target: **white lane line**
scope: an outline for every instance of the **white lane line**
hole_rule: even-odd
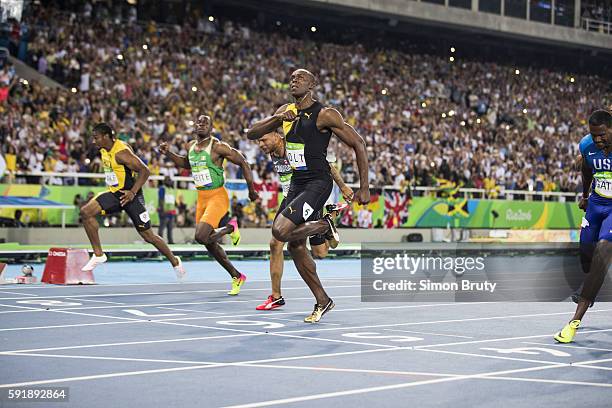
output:
[[[332,330],[349,330],[376,327],[402,326],[432,324],[437,323],[445,323],[450,321],[435,321],[431,322],[417,322],[382,325],[367,326],[328,328],[301,330],[293,330],[276,332],[274,333],[291,334],[309,332],[320,332]],[[449,346],[468,344],[484,343],[509,340],[519,340],[548,337],[551,334],[544,335],[524,336],[516,337],[500,338],[472,341],[462,342],[446,343],[418,346],[413,347],[416,349]],[[182,318],[153,320],[156,322],[161,322],[168,321],[172,322],[192,320],[208,319],[212,317],[199,317],[195,318]],[[260,316],[260,314],[250,314],[246,315],[211,316],[217,318],[226,317],[230,318]],[[612,329],[584,331],[583,333],[591,333],[612,331]],[[0,329],[2,331],[29,330],[28,328],[13,328],[11,329]],[[538,317],[545,316],[548,314],[537,314],[533,315],[524,315],[519,317]],[[121,318],[119,319],[127,319],[127,322],[119,322],[122,323],[129,323],[130,321],[139,322],[143,322],[139,319]],[[518,316],[499,316],[494,319],[515,318]],[[64,349],[77,348],[82,346],[66,346],[59,349]],[[474,319],[463,319],[466,320],[472,320],[493,319],[491,318],[478,318]],[[590,313],[605,312],[608,310],[597,310]],[[49,349],[26,350],[29,351],[44,351]],[[62,327],[78,327],[74,325],[63,325]],[[296,314],[302,312],[291,312],[283,314]],[[470,305],[473,303],[463,303],[460,305]],[[553,313],[547,315],[557,315],[561,313]],[[93,315],[96,317],[106,317],[101,315]],[[449,322],[457,322],[457,320],[452,320]],[[80,314],[73,311],[72,314]],[[146,340],[141,344],[147,344]],[[108,321],[103,324],[110,324]],[[419,304],[414,306],[419,308]],[[432,306],[441,306],[433,304]],[[131,344],[140,344],[137,342]],[[280,312],[275,315],[280,315]]]
[[[396,389],[400,389],[418,386],[448,382],[491,376],[516,373],[520,372],[542,370],[553,368],[557,368],[564,365],[553,365],[541,366],[525,369],[510,370],[499,372],[494,372],[472,375],[465,375],[436,379],[403,383],[391,385],[354,389],[344,391],[324,393],[281,399],[264,401],[253,403],[228,406],[224,408],[255,408],[275,405],[279,405],[337,397],[351,395],[364,394],[374,392],[386,391]]]
[[[223,314],[215,312],[202,312],[205,313],[214,313],[214,316],[206,316],[179,318],[158,319],[154,321],[185,321],[202,320],[222,318],[262,317],[262,313],[234,314]],[[14,307],[29,309],[33,310],[26,310],[26,312],[34,311],[41,312],[61,312],[74,314],[77,315],[82,313],[78,312],[73,312],[63,309],[51,309],[47,310],[43,308],[37,308],[18,306]],[[304,315],[308,313],[308,311],[298,311],[296,312],[275,312],[274,316],[287,315]],[[446,306],[446,304],[428,304],[424,305],[416,305],[406,306],[406,308],[425,308],[442,306]],[[70,324],[66,325],[40,326],[37,329],[72,327],[78,327],[78,325]],[[335,308],[333,313],[344,311],[355,311],[370,310],[367,308],[342,309]],[[2,331],[32,330],[37,328],[26,327],[18,328],[0,329],[0,333]],[[105,315],[90,314],[89,316],[93,316],[101,318],[113,318],[113,317]],[[464,303],[460,305],[471,305],[471,303]],[[135,307],[132,305],[127,305],[125,307]],[[100,323],[105,325],[110,323],[108,322]],[[89,310],[90,308],[82,308]],[[135,321],[138,319],[132,319]],[[96,325],[92,323],[91,325]]]
[[[586,361],[582,361],[574,363],[572,364],[575,365],[586,365],[595,364],[599,363],[608,362],[612,361],[612,358],[605,358],[607,359],[590,360]]]
[[[176,306],[211,305],[230,303],[261,303],[261,299],[246,299],[242,300],[236,299],[230,300],[209,300],[198,302],[155,303],[143,303],[135,304],[125,303],[120,306],[116,305],[110,306],[84,306],[63,307],[60,309],[49,309],[52,310],[95,310],[114,309],[126,307],[134,308],[143,307]],[[409,305],[395,306],[367,307],[348,309],[334,309],[335,312],[340,311],[354,311],[392,309],[406,309],[424,307],[431,307],[455,305],[471,305],[480,303],[429,303],[425,304]],[[290,301],[303,300],[313,301],[313,296],[307,297],[291,298]],[[360,298],[361,296],[352,296],[334,296],[334,299],[355,298]],[[285,312],[273,312],[276,314],[281,314]],[[17,306],[5,305],[8,307],[15,307]],[[11,313],[27,312],[26,311],[13,312]],[[40,300],[48,300],[41,297]],[[11,312],[0,312],[1,313],[9,313]],[[259,315],[262,313],[255,313]]]
[[[612,371],[612,367],[597,366],[593,365],[581,364],[573,364],[574,367],[592,369],[603,370],[608,371]]]
[[[197,365],[195,366],[160,369],[125,372],[119,372],[99,375],[95,375],[76,377],[68,377],[42,380],[8,384],[0,384],[0,388],[5,388],[29,386],[44,384],[60,383],[82,381],[98,379],[132,376],[148,374],[162,373],[193,370],[210,367],[214,367],[211,365]]]
[[[127,306],[132,307],[150,307],[171,306],[194,305],[202,305],[232,303],[260,303],[262,299],[247,299],[241,300],[233,299],[231,300],[219,300],[211,301],[189,302],[167,303],[152,303],[134,304],[114,302],[108,302],[96,301],[94,302],[108,303],[112,303],[116,305],[109,306],[62,307],[61,309],[49,309],[52,310],[89,310],[110,309],[119,308]],[[30,310],[0,311],[0,314],[26,313],[39,311],[44,309]],[[360,298],[360,295],[348,295],[344,296],[334,296],[334,299],[353,298]],[[313,297],[305,297],[291,298],[291,301],[301,301],[299,300],[313,301]],[[45,300],[48,298],[40,297],[40,300]],[[81,301],[87,301],[88,299],[79,299]],[[67,297],[64,299],[72,299]],[[12,306],[6,305],[8,307]]]
[[[5,356],[21,356],[42,357],[66,359],[81,359],[100,360],[119,361],[142,362],[169,363],[196,365],[208,364],[211,365],[219,363],[216,363],[201,361],[168,360],[160,359],[127,358],[117,357],[87,356],[79,355],[46,354],[39,353],[6,353]]]
[[[354,330],[370,328],[379,328],[405,326],[410,326],[434,324],[444,324],[494,320],[500,320],[533,317],[542,317],[562,315],[567,315],[567,312],[556,312],[554,313],[539,313],[533,314],[511,315],[496,316],[459,319],[438,320],[430,321],[414,322],[372,325],[356,326],[337,328],[313,329],[308,329],[289,331],[285,333],[302,333],[312,331],[326,331],[349,330]],[[596,313],[603,313],[612,311],[611,309],[590,311],[591,314]],[[339,311],[346,311],[351,309],[342,309],[338,310],[334,309],[333,313],[337,313]],[[612,329],[605,329],[607,330],[591,331],[590,332],[612,331]],[[472,304],[476,305],[478,303],[461,303],[461,305]],[[462,343],[449,343],[443,345],[449,345],[460,344]],[[434,306],[441,306],[444,304],[438,304]],[[430,347],[428,346],[420,346],[423,347]],[[432,347],[438,345],[431,345]]]
[[[544,379],[532,378],[510,377],[500,376],[484,376],[482,379],[504,380],[509,381],[533,382],[538,383],[560,384],[569,385],[587,386],[598,387],[611,388],[612,384],[608,383],[583,382],[579,381],[557,380]],[[479,376],[475,378],[481,379]]]
[[[347,344],[364,346],[368,346],[386,348],[400,348],[397,346],[364,342],[359,342],[343,340],[312,337],[285,334],[274,332],[266,332],[264,333],[256,331],[239,329],[233,329],[225,327],[217,327],[196,325],[168,322],[152,322],[161,324],[182,326],[209,329],[213,329],[255,335],[265,334],[263,335],[282,337],[293,338],[314,341],[321,341],[326,342]]]
[[[265,364],[236,363],[235,365],[239,366],[263,368],[286,369],[300,370],[317,371],[340,372],[353,373],[381,374],[384,375],[418,376],[441,377],[457,377],[462,375],[460,374],[436,373],[427,372],[407,371],[382,370],[364,369],[337,368],[333,367],[307,366],[297,366],[285,365]]]
[[[82,299],[77,296],[75,297],[66,297],[66,299],[71,300],[87,302],[103,303],[107,304],[120,305],[125,305],[125,303],[108,301],[95,300],[91,299]]]
[[[233,335],[203,336],[199,337],[154,340],[142,341],[122,342],[108,343],[94,344],[73,346],[55,347],[32,349],[15,350],[5,351],[0,351],[0,355],[7,354],[14,354],[24,352],[54,351],[59,350],[85,349],[90,348],[111,347],[148,344],[167,343],[195,341],[215,339],[221,339],[238,337],[255,336],[255,334],[235,334]],[[144,323],[149,323],[145,321],[141,321]],[[258,335],[266,335],[262,333]]]
[[[39,295],[32,294],[26,293],[15,292],[7,291],[0,291],[0,293],[13,294],[15,294],[28,297],[38,297]]]
[[[113,325],[124,324],[137,323],[139,322],[133,321],[114,321],[112,322],[91,323],[75,324],[59,325],[27,327],[8,328],[0,329],[0,332],[19,331],[32,330],[53,329],[66,328],[77,327],[100,326]],[[143,320],[139,323],[148,323],[150,322]]]
[[[200,290],[178,291],[156,292],[149,292],[109,293],[85,295],[65,295],[39,296],[46,299],[64,298],[68,296],[77,296],[81,298],[102,297],[121,297],[138,296],[161,295],[195,294],[202,293],[227,293],[227,288],[225,289],[214,289]],[[259,292],[263,291],[268,292],[270,291],[269,287],[264,287],[262,288],[247,288],[241,289],[241,292]],[[344,285],[328,286],[324,289],[359,288],[362,286],[360,285]],[[283,291],[294,290],[308,290],[308,286],[301,286],[297,287],[283,287]],[[21,300],[21,297],[8,297],[6,298],[0,298],[0,300]]]
[[[184,311],[198,313],[213,314],[218,315],[222,315],[225,313],[217,312],[207,311],[188,309],[179,308],[161,307],[156,307],[159,309],[169,310],[178,311]],[[134,306],[129,306],[132,307]]]
[[[402,348],[395,349],[376,349],[348,352],[301,356],[261,360],[246,361],[230,363],[209,364],[184,367],[112,373],[97,375],[74,377],[68,377],[9,384],[0,384],[0,388],[18,387],[45,384],[73,382],[99,379],[132,376],[160,373],[172,372],[232,366],[248,364],[257,364],[270,362],[287,361],[301,359],[320,358],[343,355],[351,355],[385,351],[394,351]],[[344,391],[350,393],[348,395],[355,393],[372,392],[387,389],[401,388],[432,383],[440,382],[443,380],[455,380],[471,378],[475,376],[498,375],[510,374],[520,372],[525,372],[567,366],[564,364],[553,364],[555,365],[534,367],[523,369],[500,371],[488,373],[450,377],[426,381],[405,383],[391,386]],[[308,396],[307,399],[315,399],[326,398],[330,396],[319,397]],[[12,355],[20,355],[18,354],[9,354]],[[318,394],[321,395],[329,395],[327,394]]]
[[[409,330],[389,329],[383,329],[386,331],[396,332],[409,333],[420,334],[437,336],[450,337],[458,338],[473,339],[473,337],[467,336],[453,335],[437,333],[427,332]]]
[[[544,335],[521,336],[515,337],[499,338],[480,340],[459,342],[449,343],[433,344],[429,345],[415,346],[414,349],[427,349],[437,347],[445,347],[461,345],[476,344],[512,340],[516,340],[533,339],[547,337],[552,338],[551,333]],[[595,333],[608,332],[612,331],[612,329],[597,329],[595,330],[582,331],[583,334]],[[548,345],[552,345],[552,343]]]
[[[541,345],[565,348],[581,349],[586,350],[603,351],[608,352],[612,352],[612,349],[600,348],[572,345],[561,344],[550,342],[551,343],[529,342],[523,342],[521,343],[528,344]]]
[[[269,314],[262,314],[261,317],[263,319],[274,320],[291,322],[296,323],[304,323],[302,319],[289,319],[273,317],[270,317]],[[335,323],[321,322],[316,323],[319,325],[328,326],[342,326],[341,324]],[[268,312],[262,312],[265,313],[270,313]]]
[[[142,286],[183,286],[209,285],[216,284],[227,284],[227,281],[186,281],[184,282],[170,282],[148,283],[135,283],[113,284],[96,284],[94,288],[105,288],[119,287]],[[32,285],[25,287],[11,287],[12,290],[49,289],[74,289],[74,287],[69,285]],[[349,277],[320,277],[321,282],[331,281],[362,282],[360,277],[351,278]],[[296,282],[303,283],[302,278],[283,278],[283,282]],[[266,279],[249,279],[249,283],[259,282],[270,283],[270,278]]]
[[[527,359],[515,357],[511,357],[492,355],[483,354],[452,351],[445,350],[427,349],[418,349],[414,348],[414,351],[418,351],[448,354],[465,356],[474,357],[480,357],[484,358],[504,360],[525,362],[541,364],[561,364],[560,362],[552,361],[531,359]],[[568,366],[571,365],[568,363],[562,363]]]

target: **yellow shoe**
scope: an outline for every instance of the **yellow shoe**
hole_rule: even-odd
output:
[[[580,325],[580,320],[573,320],[565,326],[562,330],[554,335],[554,339],[558,342],[563,343],[568,343],[572,342],[577,330]]]
[[[228,293],[228,295],[230,295],[234,296],[239,294],[242,286],[246,280],[246,276],[244,274],[240,274],[240,277],[236,278],[232,278],[232,288]]]
[[[228,223],[229,226],[230,224],[233,228],[233,231],[229,234],[231,239],[232,244],[233,246],[237,246],[240,242],[241,236],[236,218],[232,218]]]
[[[313,312],[308,316],[304,320],[304,322],[309,323],[315,323],[319,322],[323,315],[334,308],[335,305],[332,299],[330,298],[326,305],[315,304]]]

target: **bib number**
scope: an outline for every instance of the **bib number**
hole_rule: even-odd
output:
[[[202,168],[197,171],[194,171],[192,175],[196,187],[205,187],[209,186],[213,184],[212,178],[210,172],[208,168]]]
[[[598,194],[603,197],[612,198],[612,178],[600,179],[602,178],[595,178],[595,186],[594,191]]]
[[[111,187],[115,187],[119,185],[119,181],[117,175],[110,169],[105,169],[105,182],[107,186]]]
[[[175,196],[171,194],[166,193],[164,197],[164,200],[165,204],[172,205],[176,204],[175,203]]]
[[[287,143],[287,158],[291,167],[295,170],[307,170],[305,155],[305,148],[304,144],[296,143]]]

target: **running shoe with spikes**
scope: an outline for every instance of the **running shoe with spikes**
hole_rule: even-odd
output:
[[[309,323],[316,323],[320,321],[323,315],[333,309],[335,305],[331,297],[325,305],[315,304],[313,312],[308,316],[304,320],[304,322]]]
[[[573,341],[576,332],[580,325],[581,321],[579,320],[573,320],[567,324],[562,330],[558,332],[554,335],[554,339],[558,342],[563,343],[569,343]]]
[[[107,257],[104,253],[102,256],[97,256],[93,253],[92,256],[85,266],[83,266],[82,271],[90,271],[94,270],[97,266],[103,263],[107,262]]]
[[[325,233],[325,238],[329,244],[330,248],[335,249],[338,245],[340,241],[340,237],[337,229],[332,218],[331,213],[327,213],[323,218],[329,225],[329,231]]]
[[[231,225],[233,228],[233,230],[229,235],[233,246],[237,246],[239,244],[241,237],[237,221],[238,220],[234,217],[229,221],[227,225]]]
[[[239,294],[242,286],[245,282],[247,278],[242,272],[238,278],[232,278],[232,288],[228,293],[228,295],[234,296]]]
[[[272,310],[280,307],[285,305],[285,301],[283,297],[281,296],[278,298],[274,298],[274,296],[270,295],[265,302],[261,304],[256,307],[256,310]]]

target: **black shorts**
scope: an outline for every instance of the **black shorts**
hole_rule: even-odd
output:
[[[332,191],[333,183],[331,177],[326,177],[320,179],[310,180],[306,182],[301,182],[294,179],[292,181],[287,196],[283,201],[280,206],[276,216],[281,213],[287,218],[297,225],[303,224],[307,221],[315,221],[322,218],[323,208]],[[321,235],[317,235],[310,238],[310,245],[319,245],[325,242],[325,237]]]
[[[102,208],[102,215],[117,213],[123,210],[127,213],[135,227],[139,231],[145,231],[151,228],[151,223],[149,214],[146,209],[144,198],[142,192],[138,193],[133,200],[124,207],[121,206],[120,199],[122,196],[120,192],[105,192],[95,197],[96,200]]]

